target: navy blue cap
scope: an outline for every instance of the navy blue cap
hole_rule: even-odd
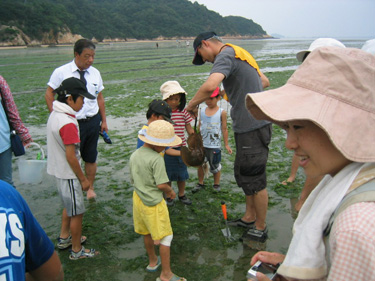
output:
[[[59,95],[80,95],[86,98],[91,99],[95,99],[95,96],[91,95],[87,90],[85,83],[83,82],[79,79],[74,77],[70,77],[62,81],[61,85],[53,91]]]
[[[196,65],[200,65],[204,64],[204,62],[202,58],[198,53],[198,48],[201,44],[203,40],[207,40],[217,35],[215,32],[211,31],[209,32],[205,32],[198,35],[195,39],[193,45],[195,53],[192,63]]]

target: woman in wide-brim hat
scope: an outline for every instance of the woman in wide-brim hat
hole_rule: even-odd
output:
[[[374,280],[375,272],[375,179],[375,57],[358,49],[330,47],[322,47],[313,51],[296,71],[284,86],[274,90],[248,95],[246,99],[246,107],[256,119],[270,120],[287,131],[286,148],[293,150],[306,174],[310,176],[325,176],[309,196],[302,207],[293,227],[293,237],[286,256],[277,253],[259,252],[252,258],[251,264],[260,261],[273,264],[281,263],[277,273],[288,280]],[[361,192],[364,198],[354,197],[357,203],[349,204],[347,198]],[[263,275],[258,273],[258,280],[270,280]],[[345,206],[339,204],[345,201]]]

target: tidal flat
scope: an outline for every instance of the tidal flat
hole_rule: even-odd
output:
[[[65,280],[155,280],[161,272],[149,273],[145,271],[148,261],[142,237],[134,233],[132,217],[132,186],[129,178],[128,161],[131,154],[136,149],[137,132],[146,121],[147,104],[153,99],[162,97],[158,88],[167,80],[177,80],[188,93],[188,101],[208,76],[212,65],[195,66],[191,63],[193,56],[192,41],[188,47],[175,41],[161,41],[157,49],[154,42],[141,42],[102,44],[97,45],[94,66],[101,72],[105,87],[104,93],[109,134],[114,144],[110,145],[99,139],[98,170],[95,189],[98,196],[95,202],[86,202],[87,211],[84,216],[83,235],[87,236],[86,248],[95,248],[101,252],[97,258],[74,261],[69,260],[69,250],[57,251],[64,266]],[[220,229],[225,228],[220,201],[226,201],[229,219],[235,219],[242,215],[245,208],[243,191],[235,184],[233,173],[234,154],[229,156],[223,149],[221,190],[218,194],[212,190],[213,176],[206,180],[207,188],[195,194],[190,193],[197,181],[197,169],[189,168],[190,178],[187,182],[186,194],[194,202],[190,207],[177,202],[169,208],[174,237],[171,249],[171,267],[175,273],[192,281],[210,281],[245,280],[251,256],[259,249],[286,253],[292,234],[292,225],[297,213],[293,209],[304,181],[303,173],[299,169],[296,181],[287,188],[279,184],[289,176],[292,153],[284,148],[285,133],[274,125],[267,168],[269,200],[267,220],[270,238],[264,243],[245,243],[238,241],[244,230],[231,227],[231,232],[237,241],[227,242]],[[9,83],[22,119],[30,131],[34,140],[46,151],[46,123],[49,114],[44,99],[44,95],[50,75],[55,68],[73,59],[73,45],[46,48],[0,49],[0,73]],[[312,40],[285,40],[230,40],[231,43],[244,47],[254,56],[260,67],[270,80],[272,89],[283,85],[299,65],[295,55],[300,50],[307,49]],[[13,161],[14,181],[18,190],[25,198],[35,216],[55,244],[59,234],[62,208],[53,178],[45,173],[40,184],[21,184],[18,174],[17,157]],[[346,46],[360,48],[365,40],[341,40]],[[235,152],[234,138],[229,119],[229,143]],[[35,158],[34,151],[27,150],[26,159]],[[229,111],[230,107],[224,100],[219,105]]]

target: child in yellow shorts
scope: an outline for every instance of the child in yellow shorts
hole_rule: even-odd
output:
[[[168,209],[163,196],[164,191],[169,198],[175,198],[176,194],[168,183],[169,179],[167,175],[163,158],[159,153],[169,146],[175,146],[181,143],[181,139],[175,135],[173,125],[166,121],[162,120],[158,120],[151,123],[147,129],[141,130],[138,136],[144,143],[143,146],[136,150],[131,156],[129,161],[131,180],[134,186],[133,199],[133,219],[135,232],[144,236],[144,243],[149,259],[149,264],[145,269],[150,272],[155,272],[162,265],[162,270],[160,276],[157,280],[162,281],[170,280],[177,281],[186,281],[186,279],[175,275],[171,270],[170,265],[170,247],[173,236]],[[154,244],[159,246],[160,258],[156,254]]]

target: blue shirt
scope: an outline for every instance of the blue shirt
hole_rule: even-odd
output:
[[[54,245],[48,237],[32,214],[27,204],[20,194],[10,185],[5,182],[0,180],[0,279],[10,281],[25,280],[25,273],[36,269],[48,261],[54,252]]]
[[[201,110],[201,122],[200,131],[202,136],[203,142],[203,146],[207,148],[220,148],[221,146],[221,134],[222,136],[221,127],[221,116],[223,109],[219,108],[216,113],[212,116],[207,116],[205,113],[207,107],[203,107]]]

